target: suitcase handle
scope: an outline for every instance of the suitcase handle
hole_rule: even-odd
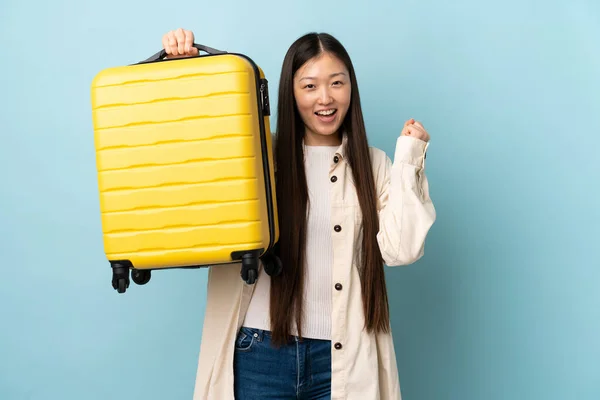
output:
[[[200,51],[203,51],[211,55],[222,54],[226,54],[226,51],[219,50],[200,44],[194,43],[192,46],[196,48]],[[147,59],[140,62],[140,63],[151,62],[159,61],[164,59],[167,55],[166,50],[162,49]]]

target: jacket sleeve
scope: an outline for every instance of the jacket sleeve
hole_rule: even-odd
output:
[[[376,177],[378,196],[379,231],[377,237],[381,252],[385,263],[389,266],[407,265],[415,262],[423,256],[426,237],[436,218],[436,212],[429,194],[428,180],[425,174],[425,156],[429,143],[411,137],[401,136],[397,139],[393,165],[387,154],[382,156],[386,160],[377,163]]]

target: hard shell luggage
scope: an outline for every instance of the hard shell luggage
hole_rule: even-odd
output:
[[[267,81],[262,70],[249,57],[194,44],[203,54],[191,58],[165,59],[166,53],[162,50],[146,60],[134,64],[105,69],[94,77],[91,89],[91,97],[101,220],[104,250],[113,272],[112,287],[122,294],[130,286],[129,274],[136,284],[145,284],[150,280],[151,270],[206,267],[235,262],[241,263],[241,278],[251,285],[256,281],[259,257],[270,276],[281,272],[281,262],[272,250],[279,237],[269,116],[270,110]]]

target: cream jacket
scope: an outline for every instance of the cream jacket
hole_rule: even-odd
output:
[[[331,383],[332,399],[347,400],[400,400],[401,394],[392,334],[372,335],[363,330],[364,320],[359,272],[356,263],[362,237],[360,209],[350,170],[345,158],[345,138],[331,162],[330,175],[339,178],[331,186],[332,237],[334,246],[332,323],[332,379]],[[416,138],[401,136],[397,139],[393,164],[382,150],[371,148],[372,163],[379,199],[378,204],[380,228],[377,238],[386,266],[409,265],[423,256],[426,237],[437,215],[429,195],[428,181],[424,172],[426,151],[429,144]],[[255,285],[248,285],[241,279],[239,263],[209,267],[206,308],[193,400],[234,400],[234,375],[233,371],[234,341],[244,319]],[[339,291],[333,287],[339,282],[343,289]],[[338,350],[333,345],[338,342],[343,346]],[[338,233],[334,228],[337,224],[342,228]]]

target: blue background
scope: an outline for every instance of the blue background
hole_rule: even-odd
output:
[[[596,242],[600,239],[600,164],[598,157],[600,126],[600,4],[595,1],[376,1],[352,5],[345,0],[289,2],[271,1],[104,1],[91,4],[73,0],[44,3],[3,1],[0,14],[2,95],[0,99],[0,191],[0,399],[191,399],[205,306],[206,270],[157,272],[148,286],[132,286],[125,295],[118,295],[110,285],[111,273],[103,253],[97,191],[90,98],[90,82],[101,69],[143,60],[161,49],[161,35],[180,26],[195,31],[198,43],[251,55],[264,69],[270,81],[272,101],[276,105],[280,65],[288,46],[299,36],[311,30],[333,32],[349,50],[357,70],[371,144],[393,155],[394,143],[404,121],[412,117],[421,120],[432,136],[427,168],[438,217],[427,243],[426,256],[412,267],[387,269],[399,368],[404,400],[600,399],[600,256]]]

